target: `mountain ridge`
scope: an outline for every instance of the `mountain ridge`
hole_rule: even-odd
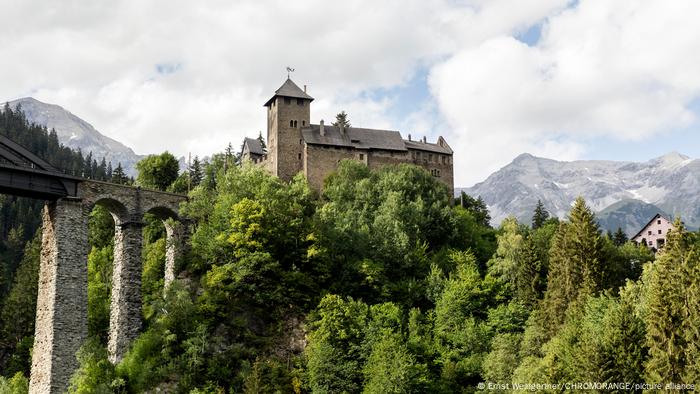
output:
[[[31,97],[25,97],[6,102],[14,111],[19,105],[28,121],[45,127],[50,130],[55,129],[61,143],[73,149],[80,149],[85,156],[91,151],[94,158],[99,160],[103,157],[115,167],[120,163],[128,175],[135,176],[136,172],[135,166],[137,162],[145,156],[136,154],[131,148],[116,140],[102,134],[86,121],[57,104],[46,103]]]
[[[583,196],[594,211],[601,212],[616,203],[627,200],[635,200],[640,202],[625,207],[628,220],[636,226],[640,222],[647,223],[640,215],[645,215],[653,211],[647,204],[670,216],[681,216],[688,225],[696,228],[700,222],[700,160],[691,158],[675,151],[643,162],[602,160],[561,161],[538,157],[528,153],[519,155],[510,163],[492,174],[483,181],[471,187],[457,189],[473,196],[480,196],[489,207],[493,224],[498,225],[506,216],[513,215],[524,223],[530,223],[532,212],[539,198],[551,214],[564,218],[576,197]],[[630,226],[620,226],[629,231]]]

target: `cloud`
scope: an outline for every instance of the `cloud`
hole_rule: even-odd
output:
[[[563,0],[509,0],[321,1],[230,1],[196,2],[182,0],[94,2],[71,0],[55,4],[29,0],[18,3],[0,0],[5,6],[0,14],[0,91],[4,100],[30,95],[47,102],[59,104],[93,124],[98,130],[134,148],[139,153],[154,153],[167,149],[177,154],[207,155],[266,129],[263,104],[286,77],[286,65],[296,69],[292,77],[315,97],[311,121],[330,120],[342,109],[349,113],[353,125],[397,129],[417,135],[444,135],[456,152],[456,184],[466,185],[479,181],[523,151],[560,159],[574,159],[586,155],[587,139],[610,134],[621,140],[643,140],[696,123],[696,113],[688,108],[700,90],[700,26],[693,20],[700,6],[691,1]],[[393,110],[402,103],[393,93],[412,82],[418,73],[428,74],[425,84],[430,93],[411,114]],[[533,26],[540,26],[539,37],[526,44],[516,38],[532,37]]]
[[[689,107],[700,92],[700,75],[694,71],[700,68],[700,27],[693,16],[700,12],[700,2],[624,1],[582,0],[575,7],[550,15],[544,23],[539,41],[531,47],[509,35],[494,36],[477,45],[462,48],[431,70],[430,85],[439,107],[454,135],[459,152],[470,152],[483,159],[489,172],[505,164],[513,157],[503,152],[528,152],[561,159],[580,157],[585,151],[586,139],[608,136],[621,141],[638,141],[694,124],[697,116]],[[482,171],[461,179],[473,182],[484,176]],[[455,159],[457,164],[473,162],[475,156]]]

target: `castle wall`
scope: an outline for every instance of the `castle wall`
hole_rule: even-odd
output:
[[[318,191],[322,189],[324,179],[336,169],[339,161],[345,159],[356,160],[367,164],[370,169],[376,169],[383,166],[403,163],[416,165],[424,168],[450,189],[450,197],[453,193],[453,170],[452,157],[448,155],[422,152],[411,150],[404,152],[377,150],[364,150],[349,148],[338,148],[330,146],[309,145],[305,144],[303,170],[306,177],[311,187]]]
[[[345,159],[355,159],[359,160],[359,155],[357,151],[353,149],[342,148],[338,148],[327,146],[310,145],[304,144],[304,174],[311,187],[319,192],[322,188],[324,179],[337,168],[339,161]]]

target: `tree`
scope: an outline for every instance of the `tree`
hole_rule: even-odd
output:
[[[687,290],[697,278],[688,277],[687,272],[688,265],[698,265],[698,257],[691,249],[688,235],[681,221],[677,219],[674,224],[674,228],[668,233],[666,245],[663,252],[652,266],[648,284],[647,303],[647,329],[646,340],[649,347],[649,358],[646,364],[646,375],[648,379],[661,382],[683,382],[686,372],[687,352],[690,344],[686,340],[688,334],[686,330],[692,327],[686,327],[684,323],[689,316],[687,305]]]
[[[491,218],[489,213],[488,208],[480,195],[475,199],[462,191],[459,197],[455,199],[455,205],[458,205],[466,209],[472,213],[479,224],[485,227],[490,227],[490,222]]]
[[[622,229],[621,227],[618,227],[612,238],[614,244],[619,247],[623,245],[627,242],[628,242],[628,238],[626,234]]]
[[[587,295],[595,295],[600,289],[603,282],[601,236],[595,217],[591,210],[587,207],[582,197],[577,198],[569,215],[569,222],[561,224],[553,240],[549,257],[549,268],[546,291],[543,306],[547,320],[547,328],[550,335],[554,334],[562,323],[570,304],[578,298],[582,306]]]
[[[112,182],[118,184],[124,184],[128,183],[129,179],[125,173],[122,166],[120,162],[119,162],[117,167],[113,170],[111,183]]]
[[[542,227],[550,215],[549,214],[541,200],[538,200],[532,219],[532,229],[536,229]]]
[[[198,186],[201,182],[203,178],[203,174],[200,160],[199,160],[198,156],[195,156],[190,166],[189,171],[191,186],[194,187]]]
[[[351,125],[348,119],[348,115],[347,114],[344,110],[342,111],[336,115],[336,120],[332,124],[333,126],[346,128],[346,129],[351,127]]]
[[[137,184],[143,187],[164,191],[177,179],[179,170],[179,164],[176,158],[167,151],[159,155],[150,155],[138,162],[136,166],[138,171],[137,180]]]
[[[260,130],[259,135],[257,138],[260,143],[263,150],[264,151],[266,151],[266,145],[265,140],[262,135],[262,133]]]

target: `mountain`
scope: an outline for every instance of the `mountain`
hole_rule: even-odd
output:
[[[105,136],[100,133],[90,124],[58,105],[44,103],[33,98],[29,97],[9,102],[10,107],[14,109],[20,105],[28,121],[45,126],[50,130],[55,129],[61,143],[74,149],[80,148],[85,156],[90,152],[99,161],[103,157],[115,167],[121,163],[127,174],[133,177],[136,173],[135,168],[136,163],[144,157],[136,154],[132,149],[113,139]]]
[[[650,218],[645,216],[652,211],[650,207],[627,203],[612,207],[616,203],[627,200],[637,200],[646,204],[650,204],[672,216],[680,215],[689,226],[697,228],[700,223],[700,160],[690,158],[677,152],[672,152],[663,156],[644,162],[602,161],[595,160],[566,162],[536,157],[527,153],[519,156],[506,166],[491,175],[483,182],[462,190],[473,196],[481,196],[489,207],[493,223],[498,224],[511,213],[521,221],[529,224],[536,203],[539,198],[551,213],[559,217],[565,217],[576,196],[583,196],[594,211],[600,212],[607,208],[606,218],[627,216],[631,223],[621,227],[630,228],[638,223],[646,223]],[[617,209],[621,209],[620,214],[611,214]]]
[[[641,228],[647,224],[652,217],[659,213],[667,217],[670,216],[657,206],[639,200],[631,199],[627,199],[615,203],[598,212],[596,216],[601,228],[613,232],[620,228],[630,237],[634,236]]]

